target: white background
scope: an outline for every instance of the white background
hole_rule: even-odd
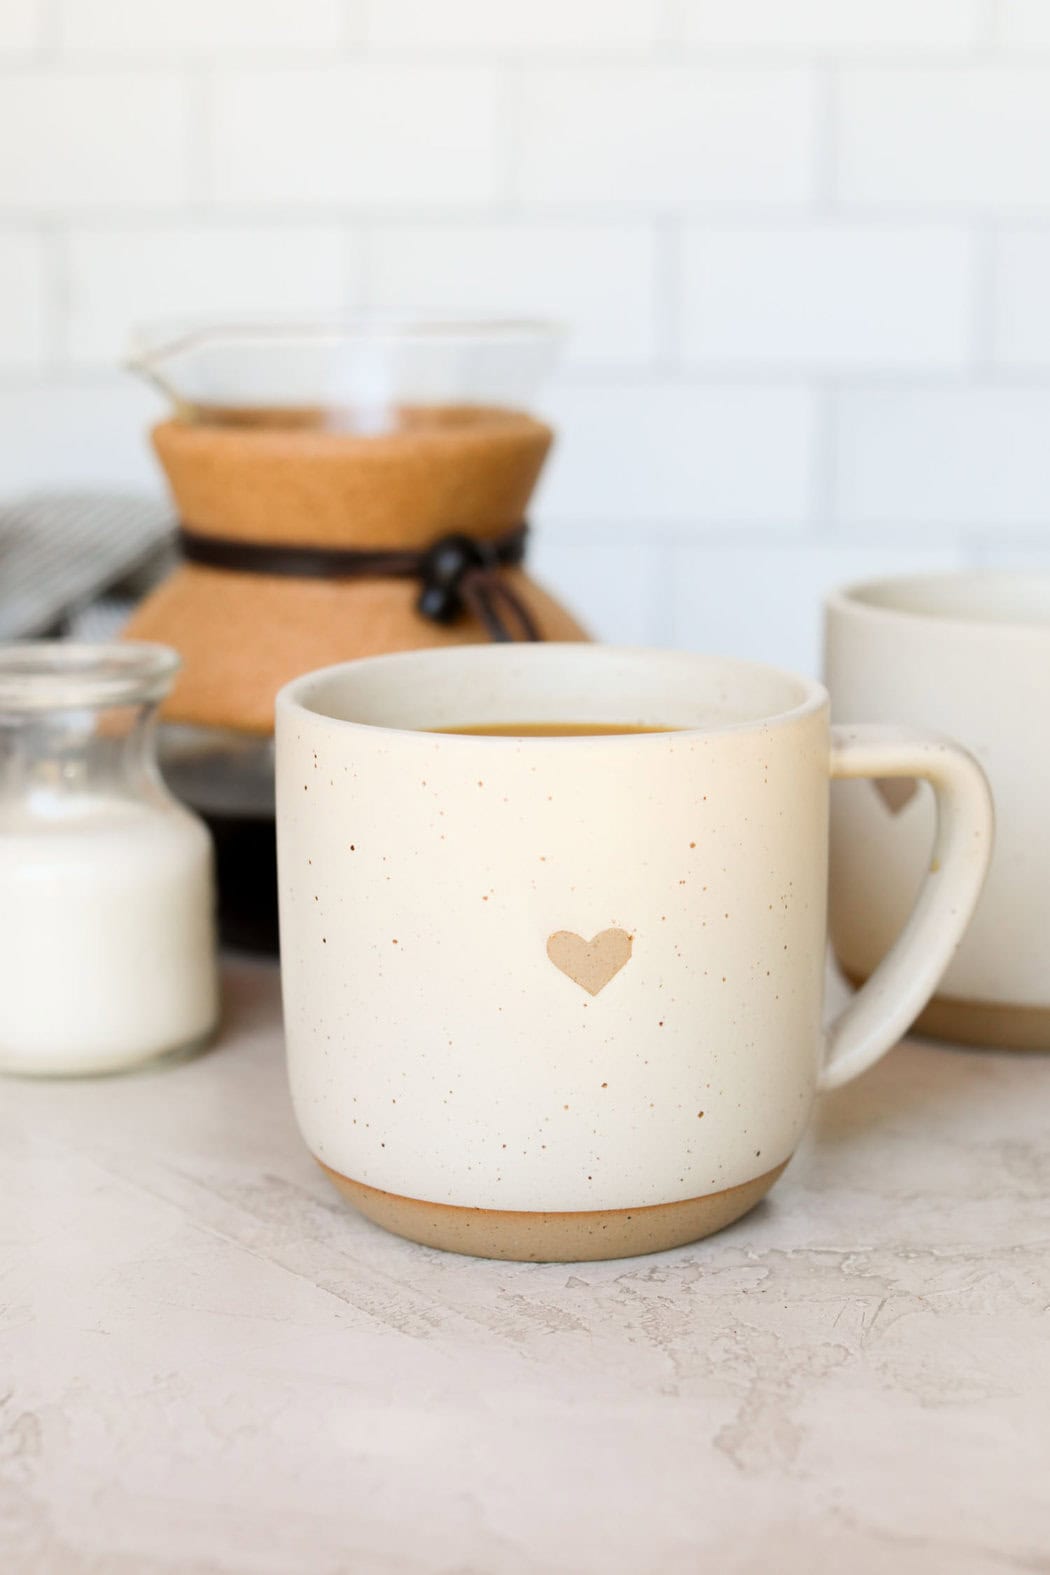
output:
[[[683,643],[814,667],[820,590],[844,578],[970,561],[1039,562],[1050,540],[1050,0],[0,0],[0,497],[59,484],[159,488],[144,438],[153,398],[115,368],[133,321],[179,311],[332,314],[365,304],[557,313],[576,325],[571,359],[547,403],[562,437],[537,506],[539,566],[608,638]]]

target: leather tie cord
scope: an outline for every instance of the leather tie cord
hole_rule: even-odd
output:
[[[427,548],[417,550],[347,549],[250,542],[198,532],[183,524],[178,532],[182,554],[188,562],[220,570],[317,579],[407,578],[420,581],[416,611],[437,624],[451,624],[465,609],[475,614],[493,641],[538,641],[541,637],[532,615],[521,596],[507,582],[500,570],[523,562],[528,528],[523,522],[495,538],[481,541],[457,532],[439,538]]]

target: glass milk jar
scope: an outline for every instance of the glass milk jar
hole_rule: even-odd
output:
[[[211,843],[202,823],[169,794],[156,767],[154,715],[179,666],[176,654],[164,646],[128,643],[99,646],[41,642],[0,647],[0,1071],[57,1076],[111,1072],[203,1046],[215,1028],[218,1012]]]

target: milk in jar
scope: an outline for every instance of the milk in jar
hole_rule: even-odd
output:
[[[152,717],[178,662],[166,648],[133,644],[93,647],[38,642],[0,650],[0,1069],[33,1075],[112,1072],[205,1044],[218,1016],[211,843],[203,824],[168,793],[156,769]]]

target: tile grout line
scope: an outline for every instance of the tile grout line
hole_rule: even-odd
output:
[[[999,260],[999,236],[994,226],[986,225],[975,229],[971,240],[974,274],[974,296],[972,310],[973,356],[973,370],[976,382],[987,384],[993,381],[996,368],[995,348],[997,333],[997,297],[996,284]]]
[[[52,64],[61,58],[64,29],[64,0],[39,0],[37,13],[38,17],[38,29],[36,59],[38,63]]]
[[[975,44],[846,46],[745,43],[726,45],[685,42],[678,36],[656,36],[647,44],[590,44],[523,46],[511,58],[524,69],[594,69],[627,72],[648,70],[713,74],[750,71],[795,73],[807,69],[856,69],[893,75],[934,71],[963,75],[988,60],[1022,73],[1050,71],[1050,44],[1006,49],[1000,37],[1001,29],[994,10]],[[189,57],[236,69],[291,70],[335,64],[369,63],[382,67],[450,69],[493,66],[509,58],[506,46],[382,44],[370,40],[367,17],[356,23],[351,10],[337,42],[239,43],[211,50],[199,45],[183,52]],[[0,74],[17,73],[46,55],[77,71],[105,73],[163,67],[173,52],[148,46],[110,44],[97,48],[62,45],[60,0],[42,0],[44,22],[36,49],[0,61]]]
[[[815,68],[815,106],[814,145],[815,167],[814,194],[818,214],[823,217],[835,217],[838,208],[840,95],[840,78],[836,69],[825,65]]]
[[[979,27],[980,36],[978,47],[985,54],[1002,48],[1004,31],[1003,0],[985,0]]]
[[[520,207],[521,167],[523,152],[525,83],[523,70],[511,54],[501,59],[497,77],[497,90],[502,89],[496,107],[493,182],[493,200],[507,208],[509,217],[515,217]]]
[[[653,222],[652,235],[655,255],[651,288],[653,292],[654,357],[650,367],[654,376],[682,366],[682,338],[684,327],[684,284],[683,273],[685,238],[679,216],[671,210]]]
[[[358,289],[359,303],[362,310],[369,310],[375,306],[375,273],[376,239],[374,226],[366,221],[358,232],[358,243],[360,254]],[[347,247],[349,244],[349,230],[344,229],[344,233],[347,237]]]
[[[977,383],[972,376],[973,368],[910,370],[858,366],[851,370],[822,368],[802,364],[744,367],[726,365],[669,367],[646,359],[622,363],[580,362],[559,374],[558,388],[582,395],[613,390],[645,397],[655,391],[717,395],[724,393],[817,393],[830,388],[837,394],[906,394],[944,395],[991,390],[1037,395],[1050,395],[1050,362],[1030,367],[994,364]],[[10,370],[0,365],[0,386],[8,389],[38,387],[39,380],[17,368]],[[78,380],[86,385],[106,374],[106,365],[87,363],[78,368]],[[43,233],[50,223],[62,233],[62,220],[43,218],[20,227],[18,234]]]
[[[183,65],[188,128],[187,171],[188,199],[191,214],[200,219],[211,215],[214,196],[214,76],[210,63],[186,61]]]
[[[656,541],[650,554],[651,560],[645,621],[650,640],[658,645],[678,643],[677,625],[678,613],[675,590],[678,579],[675,547],[666,538],[662,537]]]
[[[668,48],[667,46],[684,47],[684,19],[682,15],[682,0],[660,0],[655,17],[654,40],[658,47]]]
[[[370,45],[372,29],[371,0],[341,0],[340,40],[343,47],[352,50],[361,48],[367,51]]]
[[[393,226],[422,227],[494,222],[511,217],[541,229],[562,227],[598,230],[648,224],[668,215],[702,229],[795,231],[819,223],[826,215],[810,200],[735,202],[685,198],[672,202],[619,202],[606,199],[588,203],[495,197],[463,202],[453,200],[422,206],[403,200],[393,202],[316,200],[301,206],[285,197],[272,201],[233,198],[215,202],[210,209],[230,223],[287,225],[369,219]],[[836,206],[836,214],[846,223],[870,230],[963,227],[992,222],[1036,234],[1050,234],[1050,202],[1037,208],[1013,205],[997,207],[971,202],[909,204],[852,202]],[[76,205],[76,218],[89,222],[142,227],[186,213],[186,202],[133,202],[111,199]],[[31,223],[41,215],[41,207],[22,202],[5,205],[0,197],[0,230]]]
[[[812,492],[811,534],[814,541],[825,541],[838,537],[837,507],[839,487],[838,444],[838,388],[833,379],[812,388],[814,404],[814,429],[811,482]]]
[[[70,363],[71,299],[71,282],[68,233],[58,220],[50,219],[37,227],[43,250],[43,291],[46,304],[44,379],[48,382],[62,378]]]

